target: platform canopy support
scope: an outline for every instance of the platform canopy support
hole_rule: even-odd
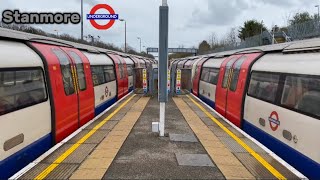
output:
[[[162,138],[163,137],[165,133],[165,110],[166,104],[168,101],[167,81],[168,67],[168,18],[169,8],[167,2],[167,0],[162,0],[162,4],[159,9],[159,40],[159,93],[160,111],[159,134]]]

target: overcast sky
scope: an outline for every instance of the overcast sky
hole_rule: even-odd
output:
[[[209,39],[210,34],[214,32],[220,37],[224,35],[230,28],[241,26],[245,20],[254,19],[259,21],[263,20],[265,25],[269,28],[275,24],[279,26],[286,25],[288,17],[292,16],[296,12],[308,11],[310,13],[317,13],[317,9],[315,5],[320,3],[320,0],[168,0],[170,11],[169,19],[170,23],[169,28],[169,47],[177,47],[181,45],[188,47],[197,46],[203,39]],[[88,14],[94,5],[102,3],[106,3],[110,5],[120,17],[126,19],[127,23],[127,33],[129,45],[139,51],[139,42],[137,37],[142,37],[142,46],[151,47],[158,47],[158,25],[159,21],[158,12],[161,0],[84,0],[84,13]],[[25,12],[31,11],[42,12],[80,12],[80,0],[0,0],[0,8],[1,14],[4,9],[18,9]],[[99,35],[103,41],[112,43],[119,47],[123,46],[124,42],[124,22],[117,21],[111,29],[104,31],[100,31],[93,28],[89,22],[84,20],[85,35],[89,34],[97,36]],[[78,25],[45,25],[40,27],[45,31],[54,33],[55,29],[62,33],[67,33],[80,38],[80,24]],[[106,13],[106,11],[98,11],[98,13]]]

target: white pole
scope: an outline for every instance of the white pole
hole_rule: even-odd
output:
[[[165,123],[165,107],[166,103],[162,102],[160,102],[160,123],[159,125],[160,137],[164,137]]]

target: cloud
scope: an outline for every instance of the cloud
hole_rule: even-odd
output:
[[[193,23],[190,26],[202,24],[209,25],[215,25],[220,26],[229,25],[233,23],[238,16],[242,14],[242,12],[248,9],[250,5],[246,0],[230,0],[226,1],[216,0],[207,0],[207,10],[204,10],[204,8],[200,9],[195,9],[192,14]]]

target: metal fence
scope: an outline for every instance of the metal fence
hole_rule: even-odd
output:
[[[314,19],[300,24],[297,24],[286,27],[288,28],[284,31],[279,31],[272,34],[272,32],[266,31],[262,32],[260,35],[256,35],[245,39],[245,41],[237,42],[236,44],[228,45],[211,50],[202,54],[207,54],[225,51],[238,49],[254,47],[258,46],[271,44],[274,43],[278,43],[275,39],[275,37],[283,37],[286,42],[291,41],[320,37],[320,23],[318,19]]]

